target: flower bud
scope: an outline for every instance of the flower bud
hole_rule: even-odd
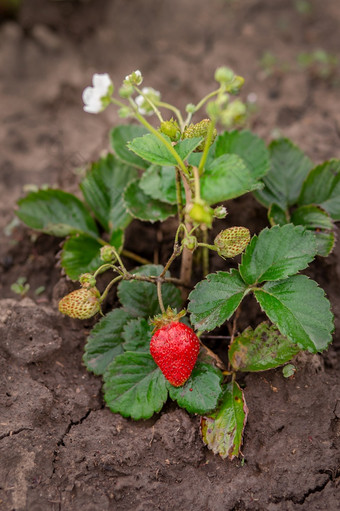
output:
[[[182,241],[182,245],[188,249],[188,250],[193,251],[197,248],[197,238],[194,236],[186,236]]]
[[[190,204],[187,208],[187,212],[189,216],[195,223],[200,224],[204,224],[211,228],[213,217],[213,210],[203,201],[199,201],[201,202],[197,202]]]
[[[86,289],[90,289],[95,287],[96,285],[96,280],[94,276],[90,273],[84,273],[79,277],[79,281],[82,287]]]
[[[220,232],[216,237],[214,241],[214,245],[216,246],[218,254],[224,258],[230,258],[242,253],[250,242],[250,232],[247,228],[243,227],[231,227]]]
[[[241,100],[237,99],[229,104],[227,108],[221,113],[221,122],[224,126],[229,127],[233,126],[236,124],[242,124],[246,118],[247,110],[246,106]]]
[[[160,132],[166,135],[173,141],[178,141],[181,135],[181,131],[179,126],[176,120],[172,119],[168,120],[170,121],[163,121],[159,129]]]
[[[113,247],[110,245],[106,245],[100,248],[100,257],[103,262],[107,263],[111,262],[116,259],[115,251],[114,247]]]
[[[220,219],[222,219],[226,217],[228,213],[227,214],[227,209],[223,206],[219,206],[214,209],[214,217]]]
[[[195,151],[203,151],[205,144],[205,142],[209,128],[212,122],[210,119],[205,119],[195,124],[191,124],[184,130],[183,135],[183,139],[199,137],[203,137],[204,138]],[[211,144],[213,143],[215,139],[218,131],[214,128],[212,137]]]
[[[100,300],[99,302],[100,295],[99,290],[95,288],[89,289],[81,288],[70,293],[64,297],[60,300],[58,308],[61,313],[67,315],[72,318],[82,319],[86,319],[90,318],[96,314],[100,309]]]
[[[122,98],[126,99],[130,97],[131,97],[134,92],[134,89],[132,85],[130,84],[124,84],[119,90],[119,96]]]
[[[143,77],[140,71],[141,70],[137,70],[126,76],[124,81],[124,85],[133,85],[140,86],[143,80]]]
[[[133,115],[133,112],[131,108],[127,106],[126,107],[122,107],[119,109],[118,110],[118,114],[120,118],[127,118]]]
[[[185,109],[187,113],[191,113],[191,114],[195,113],[196,109],[196,106],[194,104],[190,103],[188,104],[187,104]]]
[[[234,72],[229,68],[225,66],[223,66],[218,68],[215,72],[215,80],[221,84],[226,84],[231,82],[234,78]]]
[[[235,76],[230,85],[227,86],[226,90],[232,94],[234,94],[238,93],[244,84],[245,81],[243,77],[239,76]]]

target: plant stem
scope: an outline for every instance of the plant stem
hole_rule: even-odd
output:
[[[208,249],[215,251],[217,251],[217,247],[214,246],[216,245],[211,245],[204,242],[198,242],[197,245],[199,247],[206,247]]]
[[[195,113],[203,106],[206,101],[218,94],[221,90],[221,88],[218,89],[210,93],[203,98],[202,99],[195,107]],[[190,123],[193,113],[189,113],[185,122],[185,125],[187,125]]]
[[[208,237],[208,232],[206,227],[205,225],[202,229],[203,244],[202,249],[202,267],[203,279],[209,272],[209,245],[207,245]]]
[[[138,111],[139,110],[135,109],[135,115],[138,120],[153,134],[163,143],[168,150],[175,158],[181,170],[186,177],[189,178],[189,174],[187,168],[185,164],[177,152],[168,140],[165,139],[160,132],[153,127]]]
[[[111,281],[110,282],[105,289],[100,298],[99,301],[101,303],[105,300],[109,291],[114,284],[119,281],[123,279],[124,278],[123,275],[119,275],[121,276],[116,277]]]
[[[157,295],[159,304],[161,311],[164,315],[165,312],[165,309],[163,301],[161,287],[162,283],[161,279],[158,279],[157,282]]]
[[[121,255],[137,262],[138,262],[143,265],[152,264],[150,261],[130,251],[123,249],[121,253]]]
[[[180,223],[182,223],[184,219],[184,211],[183,213],[184,207],[183,203],[182,190],[182,184],[180,170],[176,167],[175,172],[176,170],[176,196],[177,202],[178,218]]]
[[[193,252],[184,247],[183,249],[182,256],[180,275],[180,279],[186,287],[190,286],[192,272]],[[191,204],[191,196],[192,196],[190,187],[188,182],[184,178],[183,182],[185,191],[186,204]],[[186,231],[189,232],[193,229],[192,223],[186,222],[185,227]],[[188,294],[186,290],[182,290],[182,297],[184,301],[187,298]]]
[[[204,147],[203,154],[202,154],[198,169],[199,174],[200,176],[203,172],[206,161],[211,144],[215,127],[215,120],[211,119],[211,121],[209,125]]]
[[[137,86],[134,86],[135,90],[147,101],[154,111],[158,118],[161,123],[163,122],[163,119],[161,114],[156,105],[149,99],[147,95],[140,90]]]
[[[185,127],[182,115],[181,114],[180,110],[172,105],[165,102],[159,101],[157,101],[156,104],[160,107],[165,108],[174,112],[180,124],[181,131],[183,131],[184,127]]]

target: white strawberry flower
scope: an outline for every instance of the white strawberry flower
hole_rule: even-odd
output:
[[[152,107],[146,98],[150,99],[154,103],[160,100],[160,92],[156,90],[151,87],[145,87],[140,91],[144,94],[140,95],[135,98],[135,102],[138,108],[139,113],[142,115],[151,115],[155,112]]]
[[[100,112],[108,106],[110,102],[110,98],[113,92],[113,84],[108,74],[104,73],[105,74],[94,74],[92,81],[93,86],[86,87],[83,92],[82,97],[84,104],[83,110],[86,112],[95,114]]]

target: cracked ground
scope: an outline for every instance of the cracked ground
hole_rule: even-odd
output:
[[[56,261],[60,241],[44,235],[37,236],[23,227],[9,228],[17,199],[23,195],[23,186],[49,184],[77,193],[79,178],[86,164],[109,149],[108,131],[118,120],[113,109],[95,117],[82,112],[81,93],[95,72],[109,72],[117,86],[131,70],[142,69],[146,84],[163,91],[164,98],[182,108],[189,102],[195,102],[212,89],[214,68],[227,64],[247,80],[242,98],[253,92],[257,98],[257,108],[251,120],[251,129],[268,141],[279,133],[290,138],[316,163],[340,156],[340,77],[338,65],[325,80],[314,67],[303,71],[298,64],[298,54],[322,48],[331,55],[339,52],[340,9],[338,0],[304,2],[311,9],[300,13],[302,2],[282,0],[176,0],[172,2],[148,0],[95,0],[84,2],[25,1],[17,21],[8,20],[0,25],[0,101],[1,105],[0,208],[1,241],[0,245],[1,293],[0,322],[0,511],[177,511],[181,509],[203,511],[337,511],[340,500],[340,420],[339,331],[340,244],[330,256],[311,267],[310,275],[324,288],[332,304],[336,327],[333,346],[322,356],[305,355],[296,361],[298,371],[293,379],[283,379],[281,370],[246,375],[242,381],[249,411],[243,446],[244,461],[227,462],[209,452],[199,437],[199,420],[170,403],[150,420],[136,423],[113,414],[103,404],[100,379],[86,372],[82,359],[83,346],[93,321],[80,322],[59,316],[56,302],[75,286],[62,276]],[[250,196],[236,201],[229,213],[228,223],[247,225],[253,234],[268,224],[265,212]],[[153,258],[157,238],[171,239],[171,224],[164,232],[133,222],[127,236],[127,248],[132,249],[137,238],[143,256]],[[19,276],[25,276],[32,287],[22,301],[9,289]],[[46,290],[38,298],[33,291],[42,285]],[[256,314],[249,303],[248,316],[255,322]],[[166,257],[168,247],[165,243],[159,258]],[[223,268],[213,259],[214,270]],[[269,51],[275,59],[266,60]]]

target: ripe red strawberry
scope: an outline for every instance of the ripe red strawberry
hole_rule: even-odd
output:
[[[60,312],[69,316],[72,318],[82,319],[86,319],[91,317],[95,315],[100,309],[100,301],[99,303],[100,294],[98,290],[94,287],[95,288],[87,289],[83,288],[75,290],[62,298],[59,303],[59,308],[58,306]]]
[[[190,327],[182,323],[176,321],[165,325],[156,330],[151,340],[150,347],[150,352],[157,365],[158,365],[165,377],[173,386],[178,387],[182,386],[190,376],[196,362],[200,346],[199,339]]]

